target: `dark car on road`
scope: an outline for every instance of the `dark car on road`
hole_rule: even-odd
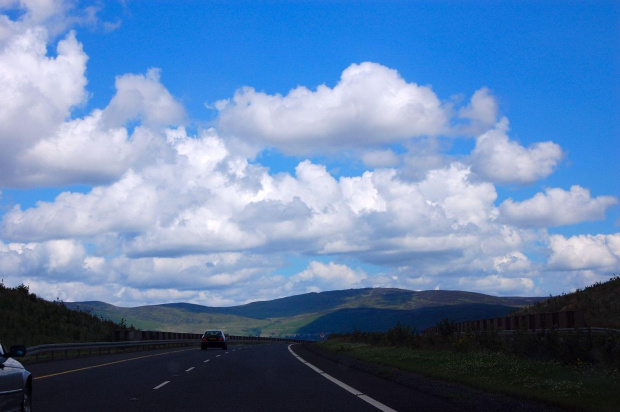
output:
[[[205,350],[211,347],[218,347],[226,351],[227,347],[226,336],[222,331],[218,330],[207,330],[203,335],[201,339],[201,350]]]
[[[22,364],[13,358],[24,357],[27,349],[23,346],[12,346],[9,351],[0,343],[0,411],[31,411],[32,378],[30,373],[24,368]]]

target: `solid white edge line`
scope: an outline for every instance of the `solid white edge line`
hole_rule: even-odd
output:
[[[384,412],[396,412],[395,410],[383,404],[353,388],[349,386],[328,374],[322,371],[318,368],[306,361],[294,352],[292,349],[293,344],[290,344],[288,347],[289,352],[296,358],[301,362],[332,382],[373,406],[380,410]]]
[[[342,388],[356,396],[360,396],[364,395],[363,393],[348,385],[326,373],[321,374],[327,379],[331,381]]]
[[[171,382],[169,381],[164,381],[164,382],[157,386],[152,389],[155,390],[159,389],[169,383]]]

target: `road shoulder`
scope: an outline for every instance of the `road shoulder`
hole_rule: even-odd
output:
[[[362,381],[360,373],[395,384],[390,391],[390,396],[401,406],[392,408],[400,411],[411,410],[461,410],[484,411],[537,411],[553,412],[564,411],[564,409],[528,400],[511,397],[506,395],[486,392],[463,385],[431,378],[416,374],[404,372],[395,368],[387,367],[373,364],[330,352],[316,344],[309,343],[301,345],[295,345],[293,348],[298,355],[328,373],[341,374],[346,371],[348,376],[352,371],[358,380]],[[379,382],[375,380],[364,387],[377,386]],[[425,406],[421,408],[420,400]],[[415,404],[410,403],[415,398]],[[415,394],[412,398],[411,393]]]

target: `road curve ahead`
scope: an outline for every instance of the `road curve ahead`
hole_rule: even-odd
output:
[[[173,349],[67,360],[29,366],[34,378],[33,409],[40,411],[116,411],[332,411],[362,411],[395,410],[384,399],[377,401],[373,394],[361,392],[341,377],[331,379],[310,367],[291,351],[287,344],[264,344],[260,345],[231,345],[228,350]],[[352,391],[342,387],[352,387]]]

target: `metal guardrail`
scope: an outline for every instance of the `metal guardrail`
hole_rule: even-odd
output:
[[[473,329],[465,331],[455,331],[454,334],[459,336],[463,336],[469,334],[473,334],[496,333],[502,336],[513,336],[521,334],[532,335],[536,334],[554,332],[565,335],[578,333],[585,334],[603,335],[607,334],[620,335],[620,330],[607,328],[593,327],[584,327],[580,328],[562,328],[530,329],[508,330],[495,329],[489,330],[490,329],[485,330]],[[434,327],[422,331],[426,334],[433,334],[437,335],[440,333]]]
[[[101,353],[106,349],[109,354],[110,349],[120,349],[150,346],[163,346],[199,344],[195,339],[185,339],[181,340],[163,340],[141,341],[107,342],[66,343],[56,344],[48,344],[28,347],[26,353],[26,357],[34,356],[38,360],[41,354],[46,353],[51,353],[51,360],[56,352],[65,352],[65,357],[69,357],[67,353],[77,351],[78,358],[84,350],[90,354],[94,351]]]
[[[559,333],[573,333],[578,332],[582,333],[603,334],[620,334],[620,330],[616,329],[612,329],[595,327],[586,328],[585,326],[581,328],[566,328],[544,329],[515,330],[504,330],[499,332],[499,334],[504,335],[516,335],[520,333],[530,334],[534,334],[538,333],[545,332],[555,331]],[[481,331],[473,331],[474,333]]]
[[[65,343],[39,345],[27,348],[26,357],[34,356],[36,360],[39,360],[40,355],[44,353],[51,353],[51,360],[56,352],[64,352],[66,359],[69,353],[77,351],[78,358],[84,350],[90,354],[94,351],[101,353],[106,350],[109,354],[110,349],[121,349],[141,347],[171,346],[200,344],[200,340],[194,339],[172,339],[170,340],[144,340],[128,341],[106,342]],[[290,338],[258,337],[229,335],[227,338],[229,342],[237,342],[241,341],[248,342],[289,342],[298,343],[309,342],[305,340]]]
[[[558,328],[563,329],[570,329],[587,327],[583,311],[568,310],[566,311],[561,311],[520,315],[509,315],[501,317],[456,322],[452,324],[456,333],[461,333],[471,331],[504,330],[505,331],[526,329],[527,330],[534,330]],[[439,326],[433,326],[422,331],[427,334],[436,334],[440,332]]]

